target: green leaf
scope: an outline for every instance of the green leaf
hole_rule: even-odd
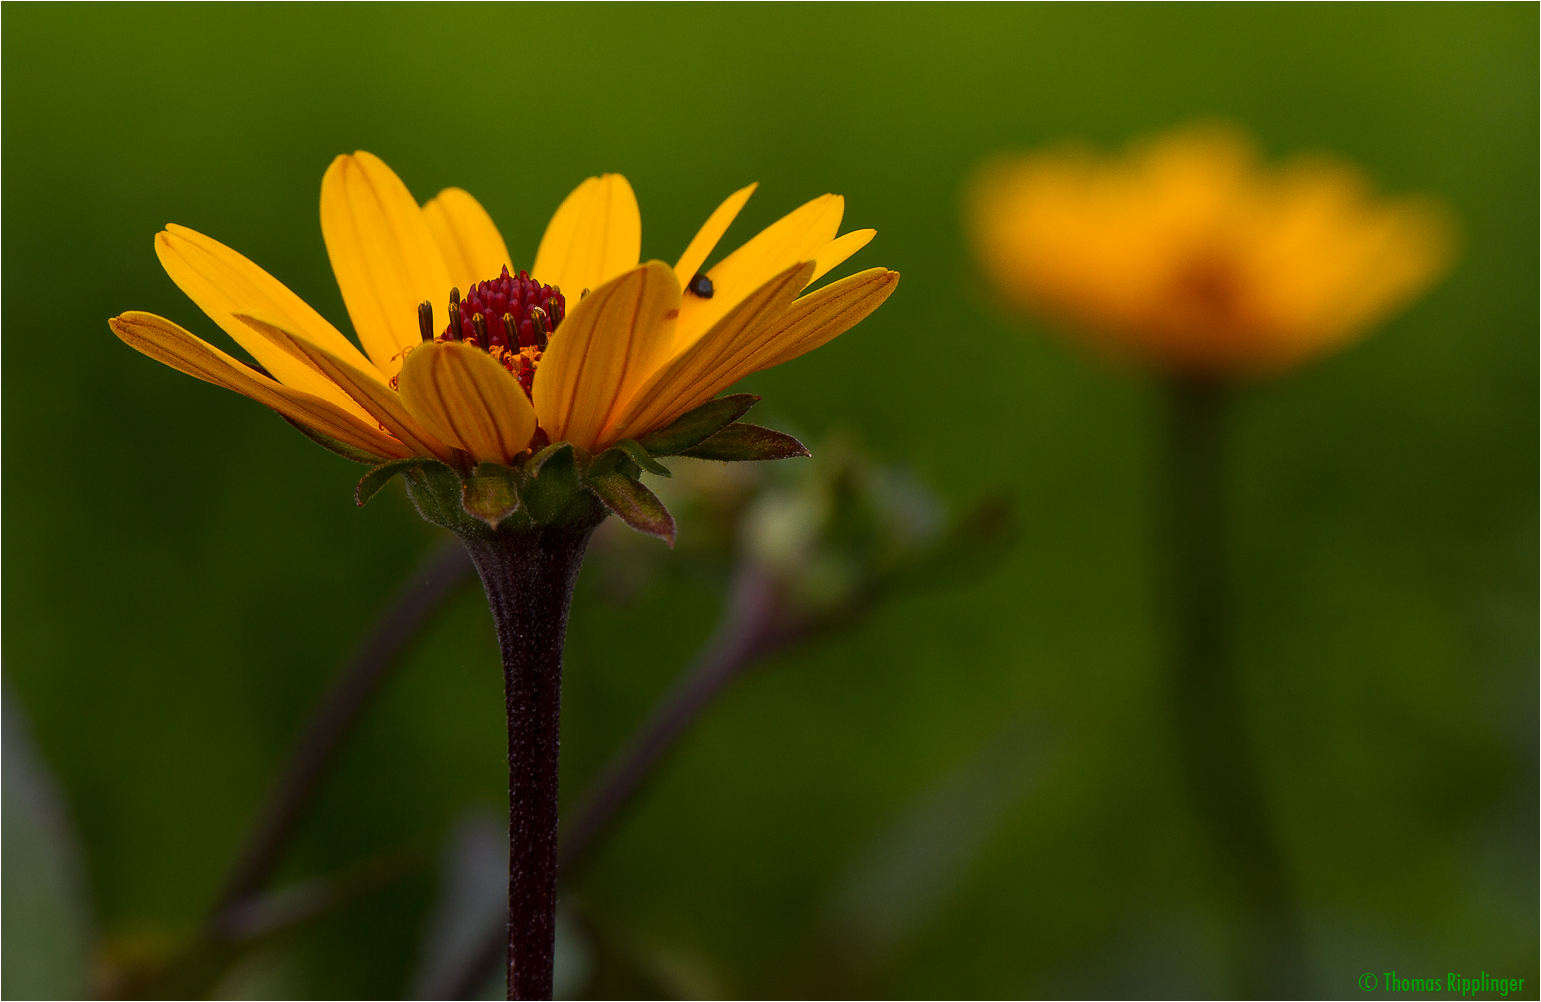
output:
[[[355,502],[358,507],[362,507],[397,475],[428,462],[438,462],[424,457],[411,457],[406,459],[396,460],[377,465],[362,477],[358,483],[355,492]]]
[[[684,414],[663,428],[654,431],[643,437],[639,443],[652,457],[658,457],[683,454],[685,450],[697,445],[744,415],[761,398],[752,394],[742,393],[714,399]]]
[[[646,487],[639,482],[621,474],[613,472],[587,478],[585,484],[604,505],[632,528],[662,538],[671,548],[675,545],[676,529],[672,516],[660,500]]]
[[[466,512],[496,531],[501,522],[519,508],[518,472],[500,464],[485,462],[477,466],[470,477],[461,482],[461,503]]]
[[[624,439],[617,443],[614,448],[624,451],[641,469],[659,476],[672,477],[671,471],[656,461],[637,441],[630,439]]]
[[[724,461],[759,461],[811,456],[809,452],[795,437],[756,425],[735,423],[720,430],[702,442],[679,453],[688,457]]]
[[[574,447],[565,441],[548,446],[529,461],[525,468],[526,475],[521,490],[527,513],[536,524],[547,525],[562,521],[577,513],[584,500],[579,478],[577,459]]]
[[[282,419],[319,445],[340,456],[362,464],[373,466],[380,463],[381,457],[347,444],[317,431],[283,414],[278,414]]]

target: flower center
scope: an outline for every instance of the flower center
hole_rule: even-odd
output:
[[[546,339],[565,318],[565,298],[559,289],[536,282],[524,270],[512,277],[505,265],[499,277],[473,285],[458,306],[460,330],[452,331],[456,311],[452,292],[451,323],[440,335],[439,339],[472,340],[485,349],[500,346],[515,351],[527,347],[544,347]],[[487,334],[483,337],[475,320],[477,313],[484,318]],[[512,325],[505,319],[512,317]]]
[[[535,282],[524,270],[512,277],[505,265],[499,277],[474,284],[462,300],[457,289],[451,291],[448,307],[449,323],[435,336],[432,305],[426,302],[418,307],[419,328],[424,341],[460,341],[481,348],[498,361],[517,378],[527,394],[531,393],[534,372],[549,339],[565,317],[565,298],[559,288]]]

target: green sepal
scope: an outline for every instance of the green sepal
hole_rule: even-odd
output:
[[[717,432],[742,417],[761,397],[752,394],[742,393],[711,400],[682,415],[666,426],[652,432],[640,439],[639,444],[652,457],[684,454],[686,450],[703,442]]]
[[[461,482],[461,504],[465,511],[494,530],[509,516],[519,508],[518,471],[497,463],[484,462],[477,465],[470,476]]]
[[[621,450],[635,462],[641,469],[662,477],[673,477],[668,468],[657,462],[640,443],[632,439],[623,439],[612,448]]]
[[[675,545],[676,529],[672,516],[660,500],[645,485],[616,471],[588,476],[584,485],[612,512],[633,529],[656,536],[665,541],[671,548]]]
[[[574,448],[570,442],[561,441],[549,445],[533,455],[524,466],[525,473],[537,477],[548,461],[555,459],[559,462],[564,462],[559,457],[562,452],[572,456]]]
[[[419,466],[405,470],[403,474],[409,497],[425,520],[463,536],[484,534],[487,530],[485,524],[467,513],[463,506],[461,478],[451,467],[437,461],[425,460]]]
[[[632,479],[638,479],[642,472],[642,468],[627,451],[617,447],[612,447],[594,458],[584,471],[584,477],[601,476],[612,473],[618,473]]]
[[[375,466],[380,463],[381,457],[321,433],[283,414],[278,414],[281,418],[317,444],[340,456],[365,465]]]
[[[695,446],[681,451],[680,455],[696,458],[723,461],[759,461],[811,456],[809,452],[795,437],[760,426],[735,422],[723,428]]]
[[[426,463],[436,463],[438,461],[424,457],[410,457],[405,459],[395,460],[377,465],[361,478],[355,489],[355,502],[358,507],[362,507],[397,475]]]
[[[564,516],[581,509],[583,495],[576,452],[571,443],[563,441],[547,447],[533,457],[525,466],[526,475],[520,488],[527,514],[535,523],[543,525],[565,520]]]

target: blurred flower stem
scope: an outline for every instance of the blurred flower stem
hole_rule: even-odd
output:
[[[853,446],[836,442],[795,493],[767,492],[745,518],[727,599],[717,629],[626,744],[620,747],[584,795],[562,837],[560,864],[564,878],[578,869],[689,729],[737,679],[765,657],[813,637],[856,624],[888,594],[979,572],[1001,554],[1014,532],[1008,500],[1002,495],[989,496],[951,525],[946,524],[936,503],[914,485],[893,482],[892,472],[869,462]]]
[[[625,746],[617,751],[584,796],[561,840],[559,862],[563,875],[580,867],[603,834],[611,828],[615,818],[627,808],[662,761],[717,697],[759,659],[798,638],[800,632],[773,578],[760,567],[743,565],[735,576],[727,607],[716,631]]]
[[[1168,409],[1162,483],[1163,560],[1170,629],[1169,689],[1179,763],[1190,795],[1215,852],[1232,920],[1234,978],[1240,994],[1253,997],[1306,997],[1309,990],[1304,945],[1285,854],[1270,819],[1266,795],[1234,654],[1226,534],[1227,438],[1232,397],[1230,387],[1216,380],[1175,376],[1168,381]]]
[[[216,998],[223,978],[250,953],[339,908],[419,870],[430,857],[428,843],[419,840],[372,856],[323,876],[305,879],[269,891],[256,890],[233,904],[175,953],[158,961],[124,965],[104,964],[99,970],[94,998]]]
[[[336,758],[340,747],[404,650],[446,599],[468,579],[473,566],[461,542],[451,537],[442,540],[420,560],[377,615],[370,628],[312,714],[295,742],[256,816],[209,919],[209,926],[218,927],[230,914],[242,910],[265,885],[293,837],[303,815]]]
[[[452,536],[440,541],[420,559],[384,604],[295,739],[252,822],[215,903],[194,940],[164,964],[109,974],[102,993],[111,996],[201,994],[255,941],[329,909],[418,866],[422,848],[408,847],[330,875],[271,891],[265,890],[341,747],[407,647],[448,598],[470,578],[473,567],[465,548]]]

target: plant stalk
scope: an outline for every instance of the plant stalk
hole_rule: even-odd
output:
[[[462,537],[481,578],[496,627],[504,669],[508,738],[509,792],[509,875],[507,941],[508,999],[548,999],[552,996],[557,872],[558,772],[562,658],[567,620],[576,578],[594,525],[533,527],[481,536]]]
[[[786,631],[779,628],[777,587],[770,575],[758,567],[742,567],[735,578],[727,609],[712,637],[656,705],[645,722],[612,757],[587,792],[562,835],[559,860],[563,876],[580,866],[601,835],[611,829],[616,818],[627,809],[660,763],[723,690],[759,658],[779,646]]]
[[[254,818],[241,852],[233,865],[206,925],[216,935],[226,915],[235,912],[258,894],[266,884],[337,755],[341,745],[404,651],[425,623],[468,577],[471,567],[463,548],[448,536],[419,561],[378,615],[296,738],[281,769]]]
[[[1168,685],[1178,758],[1194,807],[1216,854],[1226,899],[1234,914],[1234,974],[1240,994],[1252,997],[1305,997],[1309,989],[1304,946],[1285,853],[1273,826],[1234,653],[1226,539],[1227,421],[1229,406],[1227,388],[1215,381],[1176,378],[1171,381],[1161,489],[1166,609],[1171,629]]]
[[[735,574],[731,595],[715,632],[627,742],[612,757],[582,797],[570,823],[563,830],[559,846],[559,878],[566,881],[583,866],[687,732],[733,682],[765,656],[801,638],[803,629],[785,613],[776,583],[763,569],[743,564]],[[443,987],[443,998],[468,998],[487,981],[501,945],[489,932],[484,944],[471,954],[465,969]]]

